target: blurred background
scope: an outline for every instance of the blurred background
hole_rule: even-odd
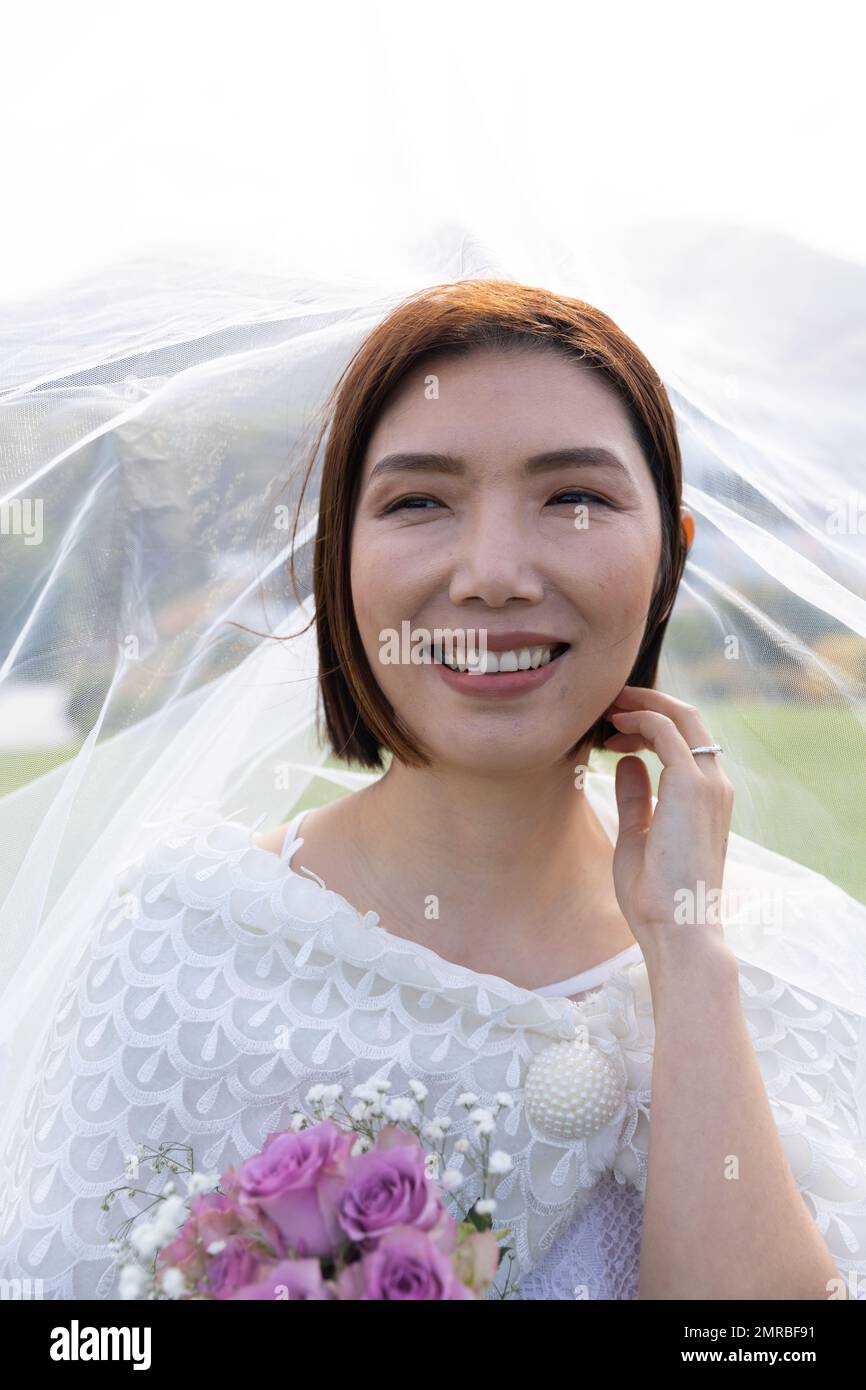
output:
[[[545,253],[633,336],[661,371],[677,411],[698,530],[668,649],[689,671],[689,692],[722,745],[735,730],[736,756],[774,796],[737,799],[733,827],[749,834],[759,820],[771,847],[811,865],[866,902],[866,808],[862,735],[866,706],[863,367],[866,360],[866,207],[862,193],[863,80],[852,5],[657,4],[395,4],[152,3],[145,9],[85,3],[0,8],[0,115],[5,133],[0,226],[0,487],[6,498],[41,479],[47,501],[38,545],[4,525],[0,548],[0,795],[10,794],[71,759],[99,721],[98,739],[116,738],[181,690],[198,688],[238,663],[290,602],[269,522],[275,497],[295,500],[291,469],[334,371],[326,350],[295,353],[297,318],[309,282],[326,345],[330,285],[338,323],[356,298],[358,342],[388,295],[421,287],[431,248],[451,254],[455,278],[469,261],[542,283]],[[767,527],[797,573],[790,584],[768,548],[743,542],[754,522]],[[781,437],[790,447],[775,451],[769,491],[752,486],[749,465]],[[793,813],[783,773],[793,750],[810,805]],[[317,805],[342,789],[317,779],[299,804]],[[828,467],[851,488],[824,497],[815,480]],[[145,607],[151,630],[133,632],[126,615]],[[845,524],[828,529],[829,509],[842,498]],[[717,438],[730,425],[731,449],[721,458]],[[105,519],[122,513],[133,525],[117,531]]]

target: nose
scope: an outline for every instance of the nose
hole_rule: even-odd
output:
[[[453,554],[449,596],[452,603],[459,604],[477,598],[492,607],[501,607],[514,598],[537,604],[543,600],[544,588],[531,535],[509,508],[501,506],[490,508],[478,515],[462,529]]]

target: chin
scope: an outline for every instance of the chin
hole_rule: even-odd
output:
[[[483,777],[537,773],[540,767],[548,767],[552,770],[570,758],[575,738],[567,732],[560,739],[552,739],[550,729],[524,730],[516,731],[512,728],[491,729],[485,735],[475,736],[468,730],[454,729],[446,744],[428,739],[424,742],[432,762],[436,767],[451,768]]]

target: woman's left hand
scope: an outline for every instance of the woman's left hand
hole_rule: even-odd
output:
[[[691,754],[690,747],[714,743],[696,708],[664,693],[648,688],[626,686],[604,715],[620,730],[603,745],[615,752],[631,753],[650,748],[663,764],[654,811],[649,771],[640,757],[622,757],[617,764],[615,783],[619,820],[619,832],[613,859],[614,885],[619,905],[646,958],[655,958],[658,952],[682,941],[684,932],[692,943],[699,932],[702,939],[725,940],[718,913],[706,912],[704,905],[719,902],[735,790],[713,754]]]

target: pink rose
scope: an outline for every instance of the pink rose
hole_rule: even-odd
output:
[[[216,1299],[231,1299],[239,1287],[254,1281],[261,1264],[261,1253],[254,1250],[248,1242],[241,1237],[233,1237],[226,1244],[223,1250],[209,1258],[205,1275],[198,1283],[199,1292],[209,1294]]]
[[[475,1231],[464,1238],[456,1249],[454,1263],[456,1275],[464,1284],[473,1289],[483,1291],[492,1283],[497,1273],[500,1261],[501,1251],[496,1235],[490,1228],[482,1231]]]
[[[318,1301],[330,1300],[335,1297],[333,1290],[323,1281],[318,1259],[289,1259],[260,1270],[257,1282],[243,1286],[230,1296],[233,1300],[295,1300]]]
[[[379,1301],[454,1301],[475,1299],[475,1294],[456,1277],[450,1258],[437,1249],[424,1231],[407,1226],[394,1228],[382,1237],[375,1249],[366,1253],[361,1260],[343,1268],[338,1283],[339,1297],[344,1300]]]
[[[402,1145],[380,1149],[374,1148],[351,1159],[346,1170],[344,1189],[338,1210],[340,1222],[345,1232],[356,1242],[380,1237],[398,1225],[410,1226],[436,1233],[438,1242],[453,1243],[454,1223],[440,1201],[438,1190],[426,1173],[424,1151],[417,1142],[412,1140]]]
[[[241,1231],[244,1223],[243,1215],[228,1196],[214,1192],[194,1197],[190,1204],[191,1215],[170,1242],[158,1253],[157,1266],[161,1269],[172,1267],[179,1269],[189,1284],[195,1285],[204,1274],[208,1264],[207,1247],[217,1240],[227,1240]]]
[[[340,1231],[334,1209],[342,1190],[343,1174],[355,1136],[341,1131],[328,1119],[306,1130],[270,1135],[262,1152],[246,1161],[237,1172],[237,1192],[243,1204],[253,1206],[264,1214],[278,1229],[285,1245],[301,1256],[328,1256],[340,1241]]]

